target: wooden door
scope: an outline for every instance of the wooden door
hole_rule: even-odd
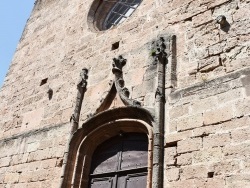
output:
[[[106,141],[99,146],[94,153],[92,159],[91,169],[90,176],[89,188],[146,188],[147,176],[148,145],[148,140],[146,134],[136,133],[126,133],[112,138]]]

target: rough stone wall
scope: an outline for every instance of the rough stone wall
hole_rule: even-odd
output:
[[[43,129],[29,132],[11,137],[7,139],[0,140],[0,187],[16,187],[20,188],[43,187],[58,187],[60,180],[61,168],[63,160],[62,157],[65,150],[65,145],[68,140],[65,139],[68,133],[67,126],[63,125],[59,125],[52,128]]]
[[[169,109],[169,116],[170,122],[165,137],[166,142],[165,155],[165,187],[249,187],[250,183],[249,174],[250,170],[249,165],[250,147],[249,143],[250,139],[249,133],[250,129],[250,119],[249,115],[250,111],[249,88],[250,83],[249,78],[250,68],[243,71],[236,72],[212,81],[202,83],[186,89],[176,91],[169,96],[169,101],[171,105],[171,109]]]
[[[242,72],[235,73],[238,77],[227,80],[228,76],[249,66],[250,48],[250,22],[248,16],[250,12],[250,0],[155,0],[144,0],[134,14],[122,24],[115,28],[102,32],[93,32],[89,27],[91,23],[87,23],[87,17],[92,1],[86,0],[37,0],[31,16],[27,23],[3,86],[0,92],[0,135],[1,141],[0,170],[0,187],[30,187],[28,186],[53,187],[59,181],[60,165],[70,128],[69,120],[73,110],[77,91],[76,86],[81,69],[85,67],[89,69],[88,87],[84,99],[81,115],[81,122],[86,121],[88,113],[93,113],[98,107],[110,88],[110,80],[114,80],[111,70],[112,59],[121,54],[128,60],[124,68],[124,78],[126,85],[131,93],[131,97],[142,102],[144,106],[153,106],[155,93],[155,69],[150,60],[151,53],[147,46],[149,42],[156,39],[158,35],[165,34],[176,35],[177,43],[177,85],[173,94],[168,97],[166,116],[165,186],[176,187],[188,184],[199,187],[205,187],[212,183],[217,183],[218,187],[247,187],[249,180],[247,176],[249,165],[247,161],[249,148],[247,140],[249,104],[249,86],[246,81],[248,77],[241,78]],[[213,21],[220,15],[225,15],[229,24],[226,28],[222,28]],[[120,46],[115,50],[110,49],[115,42],[119,42]],[[49,100],[48,93],[49,88],[53,90],[53,96]],[[22,174],[28,174],[33,177],[22,178]],[[52,185],[46,185],[47,180],[52,180]],[[47,83],[42,85],[42,80],[48,78]],[[214,178],[207,178],[208,174],[214,174]],[[52,142],[43,146],[45,141]],[[41,175],[35,177],[36,172]]]

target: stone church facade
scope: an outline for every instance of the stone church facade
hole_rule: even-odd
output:
[[[250,13],[250,0],[113,0],[36,0],[33,11],[25,27],[0,93],[0,188],[44,188],[51,187],[74,188],[78,187],[119,188],[178,188],[182,187],[245,188],[250,187]]]

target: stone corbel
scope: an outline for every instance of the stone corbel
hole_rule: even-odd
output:
[[[118,92],[121,99],[124,103],[125,105],[134,106],[141,106],[141,104],[140,102],[129,98],[130,94],[129,90],[125,87],[125,85],[123,77],[123,73],[122,69],[124,65],[125,65],[127,60],[125,59],[121,56],[117,57],[119,58],[114,58],[113,60],[112,67],[113,65],[112,71],[115,76],[115,85],[117,92]]]

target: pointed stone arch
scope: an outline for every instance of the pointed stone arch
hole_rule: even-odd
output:
[[[140,107],[129,106],[127,107],[122,107],[114,109],[107,110],[96,115],[91,118],[83,124],[81,128],[74,133],[69,145],[69,150],[67,154],[68,155],[64,171],[65,172],[62,183],[62,187],[68,188],[69,187],[87,187],[88,181],[88,175],[90,168],[91,161],[91,157],[97,146],[102,143],[106,140],[119,134],[122,132],[131,133],[129,132],[139,133],[143,133],[147,134],[148,138],[149,147],[148,148],[148,168],[147,187],[151,187],[152,175],[152,163],[153,133],[153,129],[154,119],[152,114],[148,111]]]

